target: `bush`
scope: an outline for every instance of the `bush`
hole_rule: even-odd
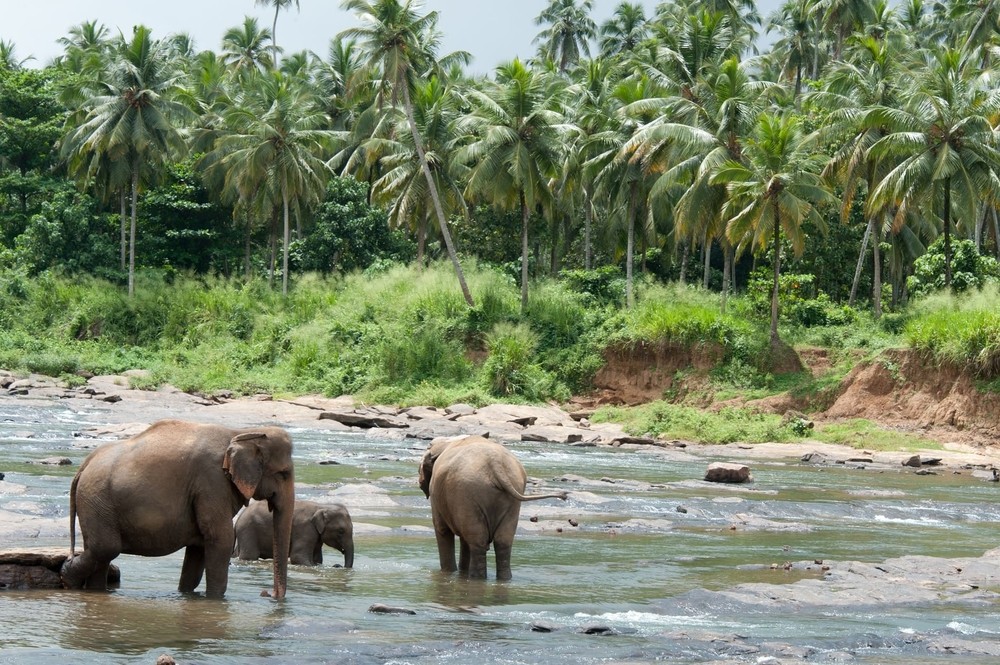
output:
[[[535,361],[535,352],[538,341],[537,335],[524,324],[499,323],[486,337],[488,356],[481,370],[482,383],[489,394],[502,398],[519,397],[532,401],[539,401],[555,396],[568,397],[567,392],[556,384],[554,377],[539,366]]]
[[[992,257],[980,255],[973,241],[952,238],[952,278],[951,289],[957,293],[980,288],[990,281],[997,281],[1000,277],[1000,264]],[[939,238],[930,245],[925,254],[914,261],[914,274],[907,279],[907,286],[912,296],[919,297],[945,288],[945,260],[943,238]]]

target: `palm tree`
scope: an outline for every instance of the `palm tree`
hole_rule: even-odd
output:
[[[15,70],[21,69],[26,62],[34,59],[33,55],[19,60],[16,54],[16,46],[13,41],[0,39],[0,69]]]
[[[384,101],[387,96],[394,102],[401,98],[413,141],[414,149],[425,178],[449,257],[455,270],[464,298],[470,307],[475,306],[456,253],[433,174],[428,163],[411,101],[411,91],[418,76],[425,75],[438,65],[435,59],[437,12],[420,15],[421,4],[416,0],[344,0],[342,8],[356,13],[362,21],[362,26],[342,31],[337,37],[358,38],[366,52],[366,65],[372,68],[381,66],[382,76],[379,97]],[[447,59],[468,62],[470,55],[459,51]]]
[[[606,56],[612,56],[625,53],[630,53],[638,48],[641,43],[647,39],[650,33],[650,28],[643,7],[640,3],[631,3],[623,0],[616,8],[611,18],[604,22],[600,28],[600,39],[601,55]]]
[[[282,294],[287,296],[289,271],[290,207],[295,206],[298,215],[307,203],[317,200],[323,191],[329,170],[324,161],[330,150],[334,135],[323,128],[325,116],[308,89],[278,72],[271,72],[256,79],[257,85],[249,86],[224,116],[228,130],[220,136],[213,151],[206,156],[204,164],[208,170],[220,169],[224,176],[225,188],[238,192],[241,206],[251,206],[255,197],[263,194],[276,204],[280,202],[283,222],[282,274]]]
[[[112,68],[102,93],[90,98],[84,105],[85,114],[81,124],[70,129],[64,139],[70,153],[78,152],[90,154],[98,161],[104,156],[113,162],[122,161],[127,164],[131,194],[131,220],[129,241],[128,294],[134,295],[135,246],[138,194],[144,166],[158,163],[184,149],[184,144],[174,120],[191,115],[184,105],[171,99],[178,81],[169,52],[169,44],[151,38],[150,30],[144,26],[137,26],[130,41],[121,36],[115,46]]]
[[[274,65],[277,66],[279,61],[279,49],[276,39],[276,27],[278,16],[281,10],[289,7],[294,4],[295,8],[299,10],[299,0],[255,0],[255,5],[263,7],[273,6],[275,11],[270,34],[272,43]]]
[[[535,19],[535,23],[540,26],[547,25],[545,29],[535,37],[534,43],[540,43],[539,50],[543,57],[557,63],[560,72],[565,72],[584,55],[590,55],[589,40],[596,35],[597,26],[590,16],[595,0],[580,0],[579,5],[576,0],[549,0],[549,4]]]
[[[847,222],[861,182],[869,193],[886,173],[870,153],[871,146],[884,136],[888,128],[879,122],[881,114],[874,109],[896,108],[899,100],[899,65],[901,58],[890,49],[889,44],[869,36],[857,39],[852,46],[851,58],[854,62],[837,62],[826,78],[826,89],[810,96],[811,101],[830,110],[823,134],[840,145],[825,169],[825,174],[838,180],[844,188],[841,215],[842,221]],[[870,196],[865,205],[866,228],[849,298],[849,306],[854,305],[868,241],[874,232],[873,259],[875,263],[873,293],[873,307],[877,317],[881,315],[881,277],[879,247],[883,219],[888,210],[878,206]]]
[[[817,78],[819,71],[819,26],[816,20],[816,4],[818,0],[786,0],[769,18],[765,30],[768,34],[773,31],[781,35],[771,50],[781,54],[782,76],[792,78],[794,82],[794,93],[797,101],[801,93],[803,73],[808,66],[811,78]]]
[[[316,84],[323,101],[326,106],[331,128],[338,130],[351,130],[360,114],[371,105],[373,98],[372,71],[363,64],[363,55],[354,40],[338,38],[331,40],[326,60],[316,58]]]
[[[826,223],[816,206],[826,203],[834,203],[836,199],[821,179],[822,157],[815,152],[811,137],[802,137],[799,120],[792,116],[762,113],[753,135],[745,142],[743,162],[731,160],[721,165],[712,178],[713,183],[726,185],[730,194],[723,211],[727,222],[727,236],[732,243],[748,245],[756,252],[766,252],[769,244],[772,252],[773,282],[771,305],[770,339],[772,348],[778,347],[779,286],[782,234],[791,244],[794,254],[801,255],[805,244],[804,226],[807,221],[822,229]]]
[[[427,235],[427,221],[433,216],[433,206],[427,184],[418,161],[404,113],[386,114],[375,131],[375,135],[364,142],[362,148],[353,157],[379,162],[383,174],[373,183],[371,195],[373,201],[387,203],[390,224],[397,226],[411,226],[415,228],[418,242],[417,261],[423,265]],[[460,212],[467,214],[461,184],[456,177],[454,163],[456,135],[455,121],[460,102],[453,88],[436,76],[414,88],[414,112],[425,148],[425,155],[443,204],[449,212]],[[350,160],[344,170],[355,171],[355,166]]]
[[[470,198],[479,197],[490,201],[506,210],[520,210],[522,220],[521,239],[521,309],[526,310],[528,302],[529,223],[530,214],[540,206],[548,203],[552,196],[550,181],[560,170],[562,117],[557,110],[558,100],[542,74],[530,71],[519,59],[497,67],[495,81],[488,84],[485,91],[471,90],[466,94],[473,111],[460,121],[470,140],[460,151],[458,160],[471,166],[467,188]]]
[[[902,109],[881,107],[872,112],[872,121],[884,124],[892,131],[872,145],[870,151],[877,160],[888,160],[891,167],[871,193],[872,205],[895,208],[895,222],[906,219],[912,210],[924,204],[939,210],[944,239],[946,285],[951,286],[951,236],[953,215],[959,223],[971,224],[977,219],[982,199],[992,204],[1000,200],[1000,181],[997,176],[1000,154],[995,120],[1000,114],[1000,91],[980,85],[979,79],[967,76],[961,69],[963,52],[945,47],[936,51],[934,64],[926,73]]]
[[[265,28],[260,28],[255,17],[246,16],[242,25],[228,29],[222,39],[222,60],[225,65],[235,71],[238,77],[244,77],[252,73],[259,73],[274,67],[273,47],[269,49],[264,43],[272,37],[272,33]]]
[[[108,39],[108,29],[96,21],[84,21],[80,25],[71,27],[67,36],[59,38],[57,42],[63,46],[65,54],[56,59],[56,64],[60,67],[79,74],[89,70],[102,69],[110,46]]]

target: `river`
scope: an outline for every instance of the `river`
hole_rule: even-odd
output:
[[[114,592],[0,591],[0,663],[153,663],[160,653],[169,653],[180,663],[567,663],[762,663],[807,662],[904,663],[984,662],[981,658],[927,648],[936,639],[1000,640],[998,603],[952,602],[845,607],[804,604],[799,608],[755,606],[734,602],[720,591],[749,581],[781,585],[823,576],[823,566],[851,560],[876,562],[911,553],[939,557],[975,557],[998,545],[997,486],[966,474],[916,475],[909,471],[806,465],[795,459],[755,462],[753,485],[725,486],[701,482],[708,459],[669,449],[592,448],[518,442],[510,445],[540,489],[568,489],[569,501],[547,500],[524,505],[512,555],[513,581],[496,583],[491,555],[487,582],[463,580],[439,573],[428,503],[416,485],[416,471],[426,441],[294,427],[297,498],[345,502],[355,521],[356,560],[351,571],[337,566],[342,556],[327,547],[322,567],[291,567],[287,600],[280,602],[259,596],[272,582],[269,562],[232,562],[226,600],[215,601],[176,592],[182,553],[159,558],[119,557],[123,585]],[[68,546],[68,490],[72,474],[89,450],[75,433],[100,422],[101,413],[68,404],[1,398],[0,415],[0,520],[26,519],[0,547]],[[382,615],[366,611],[374,602],[413,609],[415,615]],[[53,455],[71,458],[73,466],[42,466],[30,463]],[[533,632],[532,624],[547,626],[553,632]]]

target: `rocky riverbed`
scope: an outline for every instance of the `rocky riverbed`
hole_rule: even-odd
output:
[[[874,452],[816,443],[708,446],[630,436],[615,424],[590,424],[587,413],[570,413],[554,405],[534,406],[501,405],[399,408],[359,404],[349,397],[331,399],[312,395],[283,400],[266,395],[237,399],[228,394],[192,395],[167,387],[152,392],[131,389],[128,376],[91,377],[85,386],[69,388],[46,376],[18,379],[0,373],[1,401],[40,404],[71,404],[102,424],[75,432],[74,446],[87,450],[109,439],[129,437],[162,418],[178,418],[237,426],[271,423],[293,428],[355,433],[397,440],[416,451],[436,436],[476,434],[508,442],[533,442],[557,450],[569,447],[632,449],[639,456],[655,456],[666,463],[703,459],[705,468],[718,460],[750,467],[784,465],[834,470],[853,469],[862,480],[851,496],[884,493],[896,496],[895,490],[865,489],[863,479],[887,473],[920,475],[929,484],[960,476],[993,488],[1000,460],[992,450],[947,444],[943,450],[905,452]],[[679,613],[692,604],[727,612],[766,613],[770,611],[796,613],[886,612],[953,605],[996,607],[1000,590],[1000,548],[964,557],[928,557],[918,553],[875,561],[796,558],[794,550],[767,565],[758,562],[747,567],[748,576],[757,581],[767,570],[796,580],[738,582],[722,588],[692,590],[656,603],[663,614]],[[575,498],[573,512],[558,506],[521,511],[524,531],[553,532],[556,525],[588,520],[587,507],[600,511],[601,490],[615,485],[648,492],[653,484],[628,478],[576,475],[568,473],[538,482],[557,482],[569,487]],[[766,643],[740,634],[702,630],[674,631],[676,639],[719,653],[720,643],[737,656],[729,662],[799,662],[813,655],[807,647],[784,642]],[[0,541],[13,542],[68,537],[66,519],[9,510],[0,512]],[[910,636],[928,653],[964,654],[970,657],[1000,657],[997,634],[954,632]],[[809,532],[810,526],[795,519],[778,521],[750,512],[733,511],[728,521],[730,531]],[[635,516],[631,525],[619,525],[623,533],[630,528],[667,533],[675,526],[669,519]],[[767,495],[771,490],[754,483],[729,488],[734,498]],[[693,477],[668,483],[681,491],[700,488],[705,479]],[[0,480],[0,495],[15,496],[24,488],[9,480]],[[16,436],[27,439],[43,433],[26,430]],[[309,463],[340,462],[316,458]],[[996,530],[996,524],[982,524],[983,528]]]

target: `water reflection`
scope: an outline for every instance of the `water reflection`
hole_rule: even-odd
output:
[[[510,600],[510,582],[498,582],[492,579],[485,580],[463,578],[457,574],[434,571],[429,575],[428,600],[438,605],[452,610],[471,611],[479,607],[506,605]]]
[[[165,645],[180,647],[206,641],[220,640],[233,632],[233,604],[226,601],[208,600],[192,594],[135,598],[116,592],[77,593],[65,592],[67,596],[72,595],[73,601],[67,604],[66,628],[60,633],[60,642],[65,649],[86,651],[137,654]]]

